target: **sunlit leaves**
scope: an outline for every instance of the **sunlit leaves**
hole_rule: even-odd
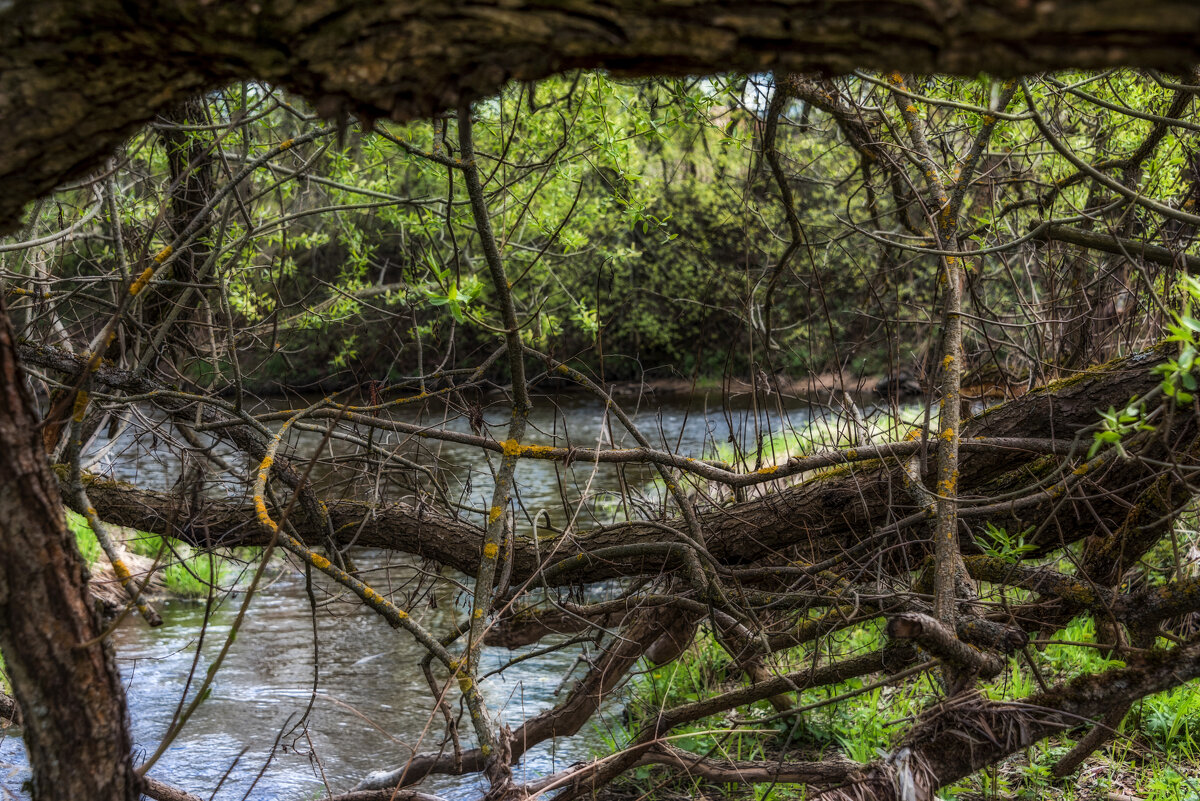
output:
[[[1191,315],[1190,308],[1200,300],[1200,280],[1192,276],[1184,276],[1178,284],[1185,297],[1182,311],[1173,315],[1173,320],[1166,324],[1165,342],[1178,344],[1178,355],[1157,366],[1154,371],[1162,376],[1161,388],[1166,396],[1175,398],[1178,404],[1185,405],[1193,402],[1198,384],[1194,372],[1197,354],[1200,349],[1200,320]]]

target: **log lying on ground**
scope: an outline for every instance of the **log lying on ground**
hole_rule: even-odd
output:
[[[925,714],[888,758],[874,763],[867,776],[845,790],[822,794],[822,798],[872,798],[881,801],[902,801],[896,777],[903,764],[907,765],[921,798],[933,797],[932,792],[1045,738],[1076,727],[1085,722],[1103,720],[1112,709],[1200,677],[1200,639],[1193,639],[1184,645],[1165,652],[1152,652],[1142,664],[1095,674],[1084,675],[1018,701],[989,701],[976,694],[960,696]]]
[[[759,761],[705,758],[665,743],[656,745],[641,756],[635,766],[654,765],[665,765],[675,768],[690,778],[698,778],[711,783],[772,783],[799,784],[821,787],[845,782],[848,776],[852,776],[863,766],[848,759],[833,757],[815,762]]]
[[[701,514],[708,552],[719,565],[745,564],[779,555],[813,564],[854,551],[882,550],[901,540],[906,548],[889,550],[898,572],[915,568],[923,556],[922,537],[907,529],[886,528],[900,520],[914,527],[923,525],[922,510],[913,507],[904,491],[899,463],[875,460],[831,470],[800,484],[742,503]],[[1035,542],[1052,549],[1107,527],[1115,531],[1154,472],[1138,461],[1112,459],[1087,476],[1066,476],[1086,491],[1074,493],[1034,485],[1056,461],[1036,453],[1001,449],[964,452],[961,460],[959,492],[964,499],[1000,491],[1028,496],[1025,502],[987,505],[988,518],[1015,531],[1031,525],[1042,526]],[[1123,405],[1154,387],[1159,379],[1151,371],[1164,354],[1151,351],[1081,373],[989,410],[964,424],[963,438],[1017,436],[1068,441],[1097,420],[1097,409]],[[684,544],[666,543],[662,525],[632,522],[535,542],[518,535],[513,558],[513,581],[524,582],[549,566],[547,584],[560,585],[619,576],[655,574],[670,566]],[[199,545],[258,545],[266,540],[248,504],[205,498],[199,501],[94,479],[87,488],[101,516],[117,524],[175,536]],[[411,553],[469,573],[476,568],[482,533],[476,525],[428,509],[401,504],[372,508],[354,501],[338,500],[327,503],[338,541]],[[313,522],[298,514],[292,518],[306,542],[323,542]],[[1191,442],[1190,416],[1176,415],[1177,441]],[[119,389],[121,373],[104,368],[95,380]],[[976,509],[964,505],[961,516],[975,524]],[[28,357],[37,364],[49,362],[43,350]],[[1148,448],[1161,448],[1164,436],[1148,438]],[[1085,453],[1091,437],[1085,435],[1078,452]]]
[[[911,665],[917,659],[915,650],[902,644],[817,667],[811,666],[664,711],[640,739],[652,741],[678,726],[790,691],[833,684],[881,670],[894,670]],[[528,721],[509,736],[511,754],[519,755],[547,737],[578,729],[580,708],[592,704],[598,687],[615,685],[620,678],[604,668],[625,662],[650,640],[642,635],[650,631],[649,627],[665,625],[638,614],[623,634],[632,635],[626,645],[615,644],[610,650],[608,665],[589,671],[588,677],[578,685],[566,702]],[[373,773],[362,781],[355,789],[381,789],[417,783],[430,773],[461,774],[466,766],[475,765],[474,771],[484,762],[479,748],[464,752],[460,761],[453,754],[435,753],[417,755],[405,765],[391,771]],[[633,766],[643,750],[626,752],[622,759],[626,762],[625,769]]]
[[[817,791],[809,796],[834,801],[905,801],[934,798],[937,790],[1055,734],[1087,722],[1103,720],[1112,709],[1200,677],[1200,638],[1168,651],[1151,653],[1142,664],[1079,677],[1018,701],[990,701],[975,692],[957,696],[922,714],[907,736],[887,756],[865,766],[835,757],[822,763],[794,763],[781,765]],[[679,725],[729,707],[718,697],[666,710],[616,757],[573,768],[533,786],[543,791],[552,785],[560,791],[556,798],[569,800],[587,795],[638,764],[669,761],[661,757],[661,738]],[[725,781],[739,781],[732,764],[718,762],[708,763],[695,755],[676,755],[684,759],[692,758]],[[736,691],[738,701],[750,702],[763,697],[759,687],[751,687]],[[746,776],[748,780],[760,779],[757,771]],[[834,664],[813,674],[841,667]],[[760,766],[769,770],[772,763],[765,762]]]
[[[814,559],[839,554],[856,542],[869,542],[873,532],[891,521],[886,509],[902,494],[896,469],[879,462],[840,469],[756,500],[707,513],[703,518],[710,553],[724,565],[736,565],[789,549]],[[918,726],[908,748],[929,766],[925,780],[930,788],[952,781],[987,763],[980,750],[955,748],[954,725],[972,731],[972,720],[1000,733],[990,751],[1003,755],[1085,719],[1102,718],[1113,701],[1113,686],[1122,688],[1119,694],[1155,692],[1172,684],[1171,670],[1197,671],[1200,657],[1194,646],[1173,652],[1170,669],[1106,675],[1105,684],[1088,677],[1035,700],[1049,709],[1031,721],[1027,709],[991,702],[958,707]],[[1097,407],[1122,404],[1153,387],[1158,379],[1150,371],[1161,357],[1151,353],[1114,363],[1030,394],[968,422],[964,436],[1022,436],[1070,438],[1095,421]],[[481,541],[480,529],[463,521],[400,505],[372,510],[354,502],[332,502],[329,511],[343,536],[355,536],[360,543],[423,555],[465,570],[475,566]],[[202,499],[196,509],[183,507],[184,498],[96,480],[89,488],[103,513],[124,524],[157,531],[170,519],[188,522],[174,533],[199,543],[256,543],[261,535],[245,505]],[[1135,461],[1110,460],[1102,469],[1077,479],[1093,498],[1075,505],[1069,498],[1047,492],[1044,501],[1014,508],[1013,521],[1055,521],[1053,536],[1064,542],[1097,530],[1092,511],[1119,522],[1155,473]],[[609,547],[662,543],[662,527],[635,523],[534,544],[520,540],[514,560],[514,580],[534,576],[539,559],[558,547],[551,560],[579,559],[588,566],[587,578],[658,571],[666,564],[663,552],[649,552],[635,560],[602,560],[594,555]],[[999,478],[1003,487],[1025,487],[1045,476],[1046,458],[1032,453],[964,453],[962,471],[964,492],[992,492]],[[754,685],[697,707],[694,714],[710,714],[793,688],[799,676]],[[460,763],[450,755],[417,757],[404,781],[433,772],[460,772],[481,764],[481,754],[468,751]],[[878,763],[862,778],[850,773],[845,780],[864,782],[886,799],[897,768],[894,763]],[[1195,439],[1186,416],[1179,415],[1179,431],[1165,432],[1167,441],[1188,443]],[[1054,592],[1049,576],[1026,577],[1035,591]],[[564,584],[580,579],[578,574],[560,570],[558,577]],[[539,734],[557,730],[557,723],[538,722]],[[1154,436],[1146,447],[1163,442],[1164,436]],[[709,765],[705,768],[718,771],[731,766]],[[871,543],[883,547],[890,543],[882,538]]]
[[[1151,652],[1129,667],[1082,676],[1020,701],[990,701],[975,693],[962,694],[925,713],[890,756],[864,766],[836,758],[821,763],[790,763],[775,766],[783,775],[827,791],[822,797],[841,800],[867,798],[902,801],[896,778],[912,780],[920,798],[931,798],[934,791],[1045,738],[1092,720],[1102,720],[1116,707],[1200,677],[1200,637],[1169,651]],[[711,762],[694,755],[661,751],[661,739],[679,726],[793,689],[827,685],[880,670],[892,672],[913,666],[918,660],[915,650],[896,643],[881,651],[784,675],[662,711],[616,759],[567,771],[567,779],[555,787],[565,788],[565,798],[576,797],[602,785],[624,771],[642,764],[662,763],[680,765],[680,759],[695,760],[698,775],[710,774],[725,781],[770,781],[771,764]],[[381,788],[401,782],[407,785],[432,772],[458,772],[482,759],[477,750],[471,750],[459,763],[450,755],[422,755],[396,771],[377,774],[359,786]],[[546,779],[530,789],[546,790]],[[524,743],[521,731],[513,735],[515,741]]]

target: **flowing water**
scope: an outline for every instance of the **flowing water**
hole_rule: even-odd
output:
[[[247,618],[215,680],[212,691],[151,771],[151,775],[204,797],[227,799],[312,799],[347,790],[368,772],[400,765],[413,753],[439,749],[444,726],[432,709],[429,688],[418,664],[424,652],[407,633],[391,629],[380,617],[337,595],[335,588],[314,579],[315,616],[302,573],[283,560],[275,560],[266,568],[266,587],[253,596]],[[152,630],[132,615],[112,635],[128,697],[138,761],[155,750],[176,711],[190,673],[193,677],[189,698],[224,642],[244,596],[234,592],[207,614],[204,602],[171,600],[158,603],[166,625]],[[548,508],[556,527],[582,508],[577,524],[623,512],[615,496],[621,485],[657,495],[645,470],[626,470],[623,483],[612,465],[575,464],[566,469],[548,462],[522,461],[516,474],[521,501],[528,514]],[[714,398],[623,399],[639,409],[636,420],[654,444],[694,456],[710,455],[731,441],[754,450],[756,417],[746,402],[722,401]],[[481,683],[489,707],[511,726],[561,700],[581,672],[578,646],[522,662]],[[527,442],[587,446],[630,442],[597,400],[572,395],[537,399]],[[539,776],[592,757],[607,737],[619,736],[619,701],[574,736],[533,749],[517,768],[517,775]],[[116,478],[167,489],[177,479],[179,460],[148,445],[153,434],[125,434],[99,465]],[[465,503],[486,507],[491,487],[488,470],[477,449],[445,443],[437,456],[450,467],[458,495]],[[401,600],[423,576],[419,566],[393,554],[357,554],[359,567],[373,568],[368,580],[378,588],[398,589]],[[0,799],[28,797],[21,785],[29,776],[18,732],[11,730],[0,738]],[[442,582],[433,609],[424,594],[413,614],[434,631],[445,631],[463,611],[463,594]],[[821,410],[793,401],[784,408],[757,412],[760,433],[807,425]],[[473,777],[434,777],[423,787],[450,798],[478,797],[481,784]],[[488,647],[483,656],[485,671],[496,668],[533,647],[516,651]],[[508,409],[497,403],[484,414],[493,435],[502,440]],[[322,443],[318,434],[304,433],[292,441],[296,458],[305,458]],[[449,427],[469,431],[467,419],[451,417]],[[440,425],[444,410],[420,418]],[[327,486],[336,486],[337,471],[321,476]],[[463,747],[470,747],[470,726],[462,725]],[[584,496],[596,499],[580,507],[576,500]],[[517,526],[527,526],[527,517],[517,515]],[[327,443],[326,453],[342,452]]]

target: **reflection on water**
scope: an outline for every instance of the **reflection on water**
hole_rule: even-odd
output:
[[[376,614],[318,591],[317,648],[313,644],[313,617],[302,579],[289,571],[253,600],[251,611],[216,679],[213,690],[153,770],[156,777],[206,796],[221,783],[220,798],[301,799],[322,797],[325,786],[343,792],[370,771],[401,764],[415,751],[437,751],[444,728],[440,714],[434,719],[429,687],[418,664],[423,654],[407,633],[393,630]],[[205,623],[203,603],[171,601],[159,605],[166,625],[153,631],[132,616],[118,628],[114,638],[126,687],[139,759],[154,750],[173,717]],[[524,662],[482,683],[489,708],[512,727],[555,702],[555,693],[575,661],[578,648]],[[520,769],[539,776],[590,756],[600,734],[592,727],[573,739],[531,750]],[[242,599],[235,595],[210,615],[195,675],[197,684],[221,647]],[[28,777],[19,740],[10,735],[0,743],[0,798],[25,797],[19,786]],[[479,786],[474,777],[431,777],[424,785],[448,797],[477,797]],[[455,599],[447,594],[438,609],[426,609],[421,622],[442,631],[450,624]],[[484,672],[498,668],[523,650],[486,649],[483,660]],[[313,698],[314,661],[320,666],[315,702]],[[470,746],[469,720],[462,730],[465,746]],[[366,565],[383,555],[367,555]],[[311,701],[311,714],[300,723]]]
[[[215,681],[213,691],[152,771],[158,778],[207,798],[216,788],[219,799],[306,799],[346,790],[370,771],[401,765],[413,752],[438,750],[444,727],[418,663],[424,653],[406,632],[393,630],[377,615],[335,596],[337,590],[314,580],[318,610],[314,617],[302,575],[281,561],[267,570],[278,577],[255,597],[247,619]],[[206,625],[204,604],[175,601],[160,604],[165,626],[152,630],[131,616],[116,631],[114,639],[127,692],[139,758],[154,751],[175,713],[188,673],[194,674],[193,690],[222,644],[242,599],[233,595],[212,611]],[[731,441],[753,451],[758,433],[768,436],[783,426],[804,427],[813,417],[808,405],[759,412],[756,432],[753,414],[743,405],[707,406],[705,397],[643,409],[636,420],[654,445],[694,456],[708,456]],[[617,505],[603,501],[622,485],[613,466],[576,463],[569,468],[547,462],[521,462],[516,481],[526,511],[549,509],[557,527],[573,513],[580,498],[588,498],[577,525],[619,512]],[[561,700],[571,685],[565,674],[578,666],[579,645],[520,663],[482,684],[489,708],[512,726]],[[537,400],[528,441],[589,447],[631,442],[599,402],[576,396]],[[125,432],[103,462],[112,476],[147,486],[168,487],[178,478],[180,463],[165,450],[150,448],[150,435]],[[608,729],[617,730],[617,703],[576,736],[530,751],[517,772],[540,775],[591,757]],[[424,442],[450,470],[461,498],[468,504],[484,506],[491,489],[490,473],[476,448]],[[24,798],[20,785],[28,776],[21,744],[11,733],[0,742],[0,798]],[[380,590],[402,588],[417,577],[412,566],[383,554],[364,554],[359,565],[380,568],[370,576]],[[462,609],[453,588],[442,587],[436,609],[423,600],[413,612],[432,630],[445,631]],[[474,777],[431,777],[424,786],[450,797],[477,797],[480,786]],[[407,416],[469,432],[467,418],[441,408]],[[498,403],[485,411],[485,424],[502,440],[509,410]],[[305,431],[292,440],[295,458],[308,459],[322,436]],[[484,671],[498,668],[521,651],[485,650]],[[626,470],[625,486],[646,489],[646,472]],[[394,434],[375,440],[390,450],[405,442]],[[325,455],[350,453],[349,445],[327,444]],[[341,476],[327,469],[321,479],[332,487]],[[362,495],[361,482],[336,485]],[[464,748],[471,744],[470,725],[463,725]],[[204,642],[192,671],[202,631]],[[319,666],[314,699],[314,664]]]

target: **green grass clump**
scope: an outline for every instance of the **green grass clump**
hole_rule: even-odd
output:
[[[158,572],[167,590],[174,595],[187,598],[200,598],[208,595],[211,586],[222,586],[223,581],[235,573],[235,566],[231,560],[211,552],[201,551],[177,540],[139,531],[125,543],[131,552],[158,560],[160,565]]]
[[[85,517],[70,510],[66,510],[66,518],[68,527],[75,535],[77,547],[86,564],[90,567],[102,558],[102,549]]]
[[[1182,686],[1146,699],[1143,703],[1137,722],[1141,730],[1166,753],[1176,753],[1194,762],[1200,754],[1200,692],[1189,686]]]
[[[224,581],[236,574],[237,568],[232,554],[228,556],[201,551],[180,541],[145,532],[120,529],[128,535],[124,544],[131,553],[158,560],[159,566],[156,572],[168,592],[181,598],[202,598],[208,595],[210,585],[222,586]],[[67,525],[74,534],[79,551],[89,568],[104,559],[102,549],[85,517],[66,510]]]
[[[1087,728],[1053,737],[942,790],[939,796],[1038,801],[1048,798],[1077,801],[1119,793],[1148,801],[1200,801],[1200,688],[1194,682],[1148,698],[1135,705],[1113,743],[1094,754],[1075,775],[1059,782],[1053,778],[1052,768]],[[934,677],[927,673],[898,685],[874,687],[881,677],[875,674],[801,692],[795,703],[811,708],[797,715],[778,716],[766,700],[673,729],[670,742],[678,747],[717,759],[820,759],[834,750],[864,764],[891,750],[913,719],[942,698]],[[712,635],[703,630],[689,650],[670,665],[648,667],[631,680],[624,729],[607,737],[609,747],[622,747],[663,709],[706,698],[745,679]],[[1051,685],[1075,676],[1098,673],[1124,665],[1087,644],[1097,643],[1094,620],[1083,615],[1046,638],[1052,643],[1027,650],[1043,680]],[[879,620],[827,636],[817,647],[805,646],[779,655],[775,672],[799,670],[815,661],[838,661],[879,648],[886,642]],[[671,780],[665,767],[642,767],[628,775],[629,784],[652,799],[674,797],[677,793],[722,794],[720,790],[683,776]],[[1011,659],[1007,670],[981,689],[992,699],[1018,700],[1036,693],[1040,685],[1024,657]],[[804,787],[764,784],[753,788],[755,800],[804,798]],[[727,788],[740,799],[744,789]]]

